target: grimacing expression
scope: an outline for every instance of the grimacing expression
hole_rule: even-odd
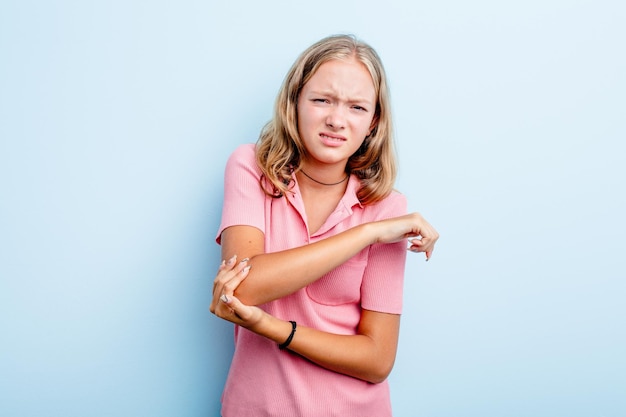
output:
[[[377,99],[375,88],[370,74],[365,65],[354,58],[344,60],[331,60],[323,63],[303,87],[298,98],[298,132],[308,154],[303,160],[303,165],[341,165],[343,170],[350,156],[356,152],[375,126],[374,121]]]

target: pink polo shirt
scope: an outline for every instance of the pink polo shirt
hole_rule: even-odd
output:
[[[379,417],[392,416],[388,383],[374,384],[327,370],[287,350],[281,351],[274,342],[239,327],[235,327],[235,351],[222,398],[222,417],[296,416],[303,417],[338,416]],[[228,160],[225,173],[224,200],[221,224],[216,239],[219,244],[221,232],[231,225],[247,225],[255,227],[264,232],[266,253],[297,247],[326,238],[363,223],[406,214],[406,198],[395,191],[382,201],[364,207],[355,196],[360,184],[358,177],[351,176],[345,193],[335,210],[317,232],[310,234],[307,227],[307,219],[297,180],[290,194],[280,198],[268,197],[259,186],[261,172],[256,164],[254,143],[237,147]],[[362,309],[397,314],[401,313],[404,269],[406,254],[406,242],[369,245],[354,257],[308,286],[290,295],[259,306],[272,315],[283,320],[294,320],[300,325],[338,334],[355,335]]]

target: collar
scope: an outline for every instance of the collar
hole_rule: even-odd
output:
[[[325,223],[311,237],[317,236],[323,234],[342,221],[353,214],[353,207],[357,205],[362,208],[363,207],[357,196],[357,192],[361,185],[360,179],[356,176],[351,174],[345,191],[336,208],[329,216]],[[297,180],[294,175],[293,179],[294,183],[292,189],[285,196],[287,200],[299,213],[306,225],[307,222],[305,209]]]

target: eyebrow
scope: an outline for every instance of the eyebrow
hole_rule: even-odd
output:
[[[330,90],[310,90],[310,94],[314,95],[318,95],[327,96],[334,98],[338,98],[337,94],[334,92]],[[345,101],[352,103],[364,103],[372,105],[370,104],[374,103],[370,100],[366,98],[362,97],[355,97],[353,98],[349,98]]]

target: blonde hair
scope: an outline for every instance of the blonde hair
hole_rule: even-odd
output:
[[[361,186],[357,193],[359,200],[362,204],[369,204],[382,200],[392,191],[397,171],[392,132],[392,126],[389,93],[383,65],[376,51],[370,46],[350,35],[335,35],[323,39],[312,45],[299,56],[286,76],[276,99],[274,117],[262,130],[257,143],[256,159],[263,174],[261,186],[268,194],[279,197],[288,192],[294,173],[300,169],[301,156],[306,152],[298,131],[297,120],[297,104],[300,93],[303,87],[322,64],[328,61],[355,58],[365,66],[371,75],[377,96],[377,102],[374,117],[374,127],[361,146],[348,160],[346,171],[357,176],[361,181]]]

